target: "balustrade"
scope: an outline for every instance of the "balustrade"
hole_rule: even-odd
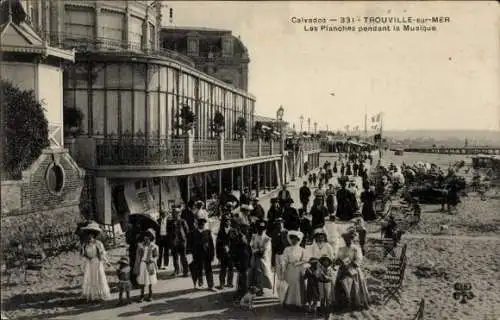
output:
[[[242,146],[241,148],[242,141],[224,141],[224,149],[223,147],[224,155],[224,159],[227,160],[234,159],[238,159],[242,158],[242,153],[241,155]]]
[[[177,164],[184,163],[184,139],[163,139],[141,138],[96,138],[96,161],[97,165],[148,165]]]
[[[259,142],[257,141],[246,141],[246,156],[249,157],[255,157],[259,156]]]
[[[227,140],[223,142],[216,139],[194,139],[188,136],[176,138],[150,138],[146,137],[94,138],[95,142],[96,158],[96,165],[101,166],[128,165],[168,165],[209,162],[213,161],[230,160],[262,156],[281,155],[281,145],[279,141],[253,141]]]
[[[267,141],[263,141],[262,144],[261,149],[262,147],[262,156],[269,155],[271,154],[271,142]]]
[[[202,162],[216,161],[219,160],[218,147],[218,141],[213,139],[195,139],[193,142],[193,154],[195,163]]]

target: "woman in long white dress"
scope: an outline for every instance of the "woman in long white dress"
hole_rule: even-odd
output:
[[[369,294],[363,272],[360,268],[363,258],[361,248],[357,245],[352,244],[357,234],[355,228],[351,228],[342,235],[346,245],[340,248],[337,257],[337,262],[340,266],[335,283],[334,290],[334,301],[337,311],[346,309],[351,310],[356,310],[367,309],[369,306]]]
[[[272,253],[271,238],[265,234],[266,226],[265,221],[261,220],[257,224],[257,229],[258,233],[253,234],[250,245],[252,250],[252,254],[250,272],[250,286],[254,288],[258,296],[263,295],[263,289],[273,289],[273,275],[271,263]]]
[[[97,223],[91,222],[85,227],[81,228],[82,234],[86,235],[82,253],[85,258],[84,273],[82,288],[82,295],[88,301],[96,302],[110,299],[110,289],[106,277],[104,266],[104,264],[108,264],[108,258],[104,246],[101,241],[97,240],[97,237],[102,231]]]
[[[143,242],[139,244],[137,251],[136,263],[134,267],[138,274],[137,281],[141,288],[141,293],[139,302],[143,302],[144,298],[145,288],[147,286],[149,290],[149,294],[146,301],[151,301],[153,292],[151,287],[157,283],[157,273],[158,269],[157,265],[157,261],[159,254],[159,247],[153,242],[155,238],[155,231],[152,229],[148,229],[143,236]]]
[[[304,279],[303,274],[306,267],[307,255],[305,249],[300,246],[301,241],[303,237],[303,233],[299,231],[289,230],[287,236],[290,246],[286,247],[280,260],[282,273],[280,280],[282,280],[286,283],[288,287],[281,300],[285,306],[292,307],[302,307],[305,303],[305,296]]]

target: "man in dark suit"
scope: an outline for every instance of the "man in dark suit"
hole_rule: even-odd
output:
[[[168,242],[171,246],[172,255],[174,268],[175,270],[175,275],[179,274],[179,257],[182,265],[183,276],[187,278],[188,272],[188,265],[186,256],[187,242],[188,237],[189,233],[189,227],[186,221],[181,218],[181,208],[174,208],[172,215],[172,219],[169,219],[167,226],[167,232]]]
[[[252,210],[250,214],[258,219],[263,220],[265,219],[265,212],[263,208],[259,203],[259,198],[255,197],[254,197],[252,199]]]
[[[213,262],[215,255],[215,250],[211,230],[205,227],[207,220],[205,219],[198,219],[198,228],[193,232],[192,236],[193,260],[195,268],[197,274],[198,286],[203,287],[203,271],[205,272],[208,288],[211,291],[216,291],[214,287],[213,273],[211,263]]]
[[[310,200],[311,195],[311,191],[308,186],[307,181],[305,181],[304,180],[303,185],[299,190],[299,195],[300,199],[303,209],[304,213],[307,213],[307,207]]]
[[[279,191],[278,196],[278,201],[281,208],[284,208],[286,203],[291,199],[291,195],[288,189],[287,188],[287,184],[283,184],[282,188],[283,189]]]
[[[160,269],[165,269],[168,265],[169,261],[169,257],[170,245],[168,237],[168,227],[167,229],[168,222],[168,218],[166,213],[163,209],[160,212],[160,217],[157,222],[160,227],[160,231],[156,243],[159,249],[159,254],[157,264]]]
[[[235,228],[230,231],[231,243],[230,252],[235,266],[238,272],[238,281],[236,294],[234,297],[235,301],[239,301],[248,291],[248,270],[250,266],[251,250],[250,245],[249,227],[248,225],[236,223]]]
[[[222,290],[225,286],[229,288],[233,288],[233,269],[234,267],[233,260],[230,253],[231,243],[231,239],[230,235],[233,229],[231,226],[231,215],[227,215],[222,218],[221,225],[218,232],[216,242],[216,256],[220,263],[220,286],[217,288]]]
[[[275,226],[273,234],[271,236],[272,240],[272,267],[275,268],[279,263],[280,258],[282,255],[285,248],[289,245],[288,241],[287,236],[288,231],[284,227],[283,219],[280,217],[274,221]]]

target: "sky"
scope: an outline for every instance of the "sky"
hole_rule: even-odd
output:
[[[274,117],[280,104],[285,108],[285,119],[299,128],[299,116],[304,115],[304,130],[307,130],[307,117],[318,124],[318,129],[340,129],[346,126],[364,128],[364,114],[367,109],[369,128],[372,115],[383,112],[383,130],[460,129],[500,130],[500,23],[497,1],[425,2],[360,2],[331,2],[271,1],[259,2],[173,1],[166,4],[174,10],[173,22],[169,23],[167,11],[164,18],[164,25],[218,28],[231,30],[247,46],[251,62],[249,66],[249,90],[256,98],[256,114]],[[435,24],[438,30],[434,32],[305,32],[303,24],[291,22],[292,17],[335,19],[342,16],[357,17],[373,16],[400,17],[425,17],[441,16],[450,18],[450,23]]]

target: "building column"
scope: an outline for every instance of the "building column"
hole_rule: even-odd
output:
[[[223,190],[222,181],[222,170],[218,170],[218,189],[219,195],[218,193],[219,197],[221,195]]]
[[[95,177],[95,191],[96,195],[96,220],[101,223],[106,224],[112,224],[112,211],[111,207],[112,199],[111,187],[110,187],[108,179],[104,177]]]
[[[269,180],[270,184],[269,185],[269,189],[271,190],[274,188],[272,188],[274,184],[273,173],[272,175],[273,170],[273,166],[274,162],[269,162],[268,167]]]
[[[207,185],[207,174],[205,171],[203,174],[202,172],[203,178],[203,192],[204,202],[206,202],[208,198],[207,194],[208,190]]]
[[[260,164],[257,164],[256,167],[256,196],[259,197],[260,183]]]
[[[267,188],[267,171],[266,162],[262,163],[263,180],[263,193],[265,193]]]
[[[190,190],[190,181],[189,176],[186,176],[186,197],[188,201],[191,199]]]
[[[253,187],[253,165],[249,165],[248,168],[248,179],[249,189],[252,193]]]
[[[230,187],[230,191],[233,191],[234,189],[234,168],[231,168],[230,171],[230,181],[231,185]]]
[[[240,192],[243,192],[245,184],[244,174],[245,170],[244,171],[245,167],[243,166],[241,166],[240,169]]]

